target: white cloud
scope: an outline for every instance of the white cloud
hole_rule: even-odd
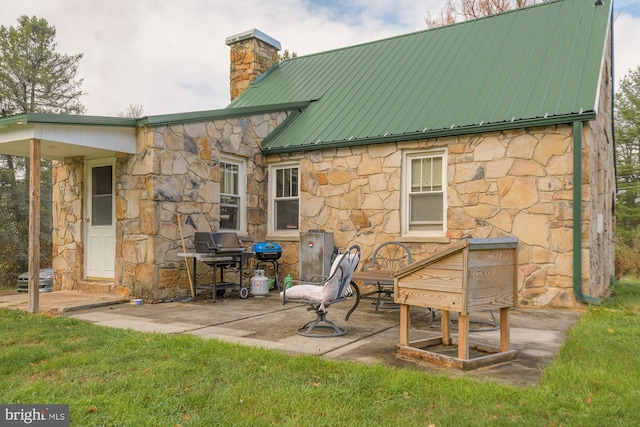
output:
[[[256,27],[280,42],[284,48],[302,55],[333,49],[425,29],[423,18],[429,12],[437,15],[445,0],[282,0],[265,3],[261,0],[184,0],[180,1],[156,0],[3,0],[0,25],[15,26],[20,15],[33,15],[46,20],[57,29],[56,41],[60,52],[71,54],[84,53],[78,75],[83,78],[86,95],[83,99],[90,115],[113,115],[125,110],[129,103],[143,105],[146,115],[224,108],[229,103],[229,49],[224,42],[227,37]],[[636,52],[640,41],[640,18],[622,14],[616,22],[615,50],[617,75],[622,76],[621,70],[635,67],[640,61]]]
[[[630,70],[635,70],[640,64],[640,17],[622,13],[615,19],[614,26],[614,59],[615,65],[614,72],[616,85]]]

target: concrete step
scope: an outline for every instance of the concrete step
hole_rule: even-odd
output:
[[[75,289],[76,290],[87,293],[98,294],[116,294],[115,286],[113,281],[103,280],[86,280],[82,281],[78,281],[76,284]]]

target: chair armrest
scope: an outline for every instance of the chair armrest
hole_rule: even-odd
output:
[[[360,300],[360,293],[359,288],[355,282],[351,280],[350,284],[356,295],[355,302],[353,306],[347,313],[345,317],[345,321],[349,320],[350,316],[355,310],[359,304]]]

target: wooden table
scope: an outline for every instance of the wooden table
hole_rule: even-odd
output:
[[[360,299],[372,299],[376,301],[376,311],[380,305],[380,293],[387,293],[389,296],[393,294],[394,279],[393,272],[381,270],[371,270],[365,271],[355,272],[352,277],[352,280],[357,281],[361,281],[366,285],[372,285],[376,286],[376,290],[361,294]],[[390,304],[394,304],[394,308],[397,307],[391,300]],[[377,295],[377,297],[372,297],[372,295]]]

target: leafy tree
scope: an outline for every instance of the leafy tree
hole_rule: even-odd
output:
[[[28,203],[24,203],[24,196],[28,191],[25,180],[21,180],[16,177],[15,171],[20,168],[24,169],[24,158],[9,156],[1,156],[0,162],[0,271],[7,272],[18,272],[27,265],[26,235],[28,234]],[[16,277],[12,274],[11,280]]]
[[[28,198],[29,184],[28,179],[23,178],[29,176],[29,164],[28,159],[22,157],[8,156],[0,156],[0,273],[0,286],[15,285],[15,277],[27,269],[28,259],[29,207]],[[52,220],[51,191],[52,171],[51,162],[41,162],[41,175],[40,179],[41,187],[40,257],[42,266],[47,266],[51,264],[52,250]]]
[[[457,3],[452,0],[447,0],[447,2],[437,17],[433,17],[429,12],[424,19],[428,28],[432,28],[456,23],[456,22],[473,19],[485,16],[491,15],[509,10],[523,7],[540,2],[540,0],[461,0]]]
[[[618,186],[617,205],[616,209],[617,233],[623,243],[637,250],[640,249],[640,65],[634,70],[630,71],[622,80],[618,91],[615,95],[615,103],[614,115],[615,123],[616,159]]]
[[[45,20],[34,17],[20,16],[17,27],[0,27],[0,103],[2,115],[24,114],[29,112],[75,114],[85,113],[85,107],[80,103],[82,79],[76,79],[78,64],[83,55],[66,55],[56,52],[55,29]],[[0,154],[0,285],[15,285],[15,277],[27,269],[29,205],[29,164],[28,159]],[[41,166],[41,234],[40,239],[41,249],[40,258],[42,266],[51,265],[52,223],[51,200],[52,190],[51,161],[42,161]]]

